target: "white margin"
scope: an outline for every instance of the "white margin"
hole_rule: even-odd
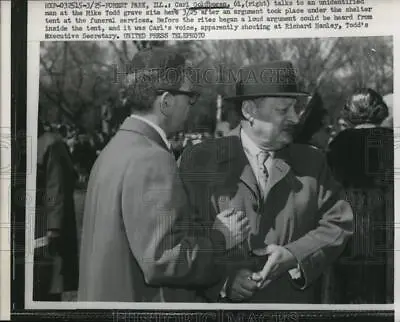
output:
[[[0,84],[0,97],[1,101],[0,106],[0,167],[0,203],[1,207],[0,214],[0,320],[10,320],[10,295],[11,269],[10,256],[11,224],[10,211],[11,163],[11,111],[10,107],[11,99],[11,7],[11,0],[4,0],[0,2],[0,69],[1,73]]]
[[[352,311],[363,310],[367,311],[392,310],[396,308],[397,299],[400,298],[400,282],[395,277],[395,304],[330,305],[310,304],[237,304],[207,303],[133,303],[111,302],[32,302],[32,287],[33,267],[32,262],[33,258],[31,252],[27,254],[25,286],[25,309],[54,310],[77,309],[103,309],[124,310],[129,309],[178,310],[215,310],[219,309],[226,310],[280,310],[284,311],[303,310],[329,310]],[[31,120],[36,120],[37,116],[39,91],[39,61],[40,45],[39,41],[28,41],[28,70],[27,74],[28,80],[27,85],[28,89],[27,98],[27,133],[31,134],[32,148],[36,146],[36,126],[37,122]],[[400,70],[396,59],[400,58],[399,45],[399,30],[386,30],[385,35],[393,34],[394,40],[393,56],[394,60],[394,89],[399,88],[400,84],[399,78]],[[31,157],[33,170],[27,177],[26,188],[30,193],[29,198],[35,198],[36,175],[36,153],[32,153]],[[396,9],[400,9],[399,0],[379,0],[381,4],[390,5],[391,10],[387,14],[387,19],[397,21],[393,25],[398,27],[398,18],[393,18],[397,13]],[[400,250],[400,236],[395,237],[395,276],[400,276],[400,256],[396,250]],[[400,118],[400,110],[393,108],[395,133],[400,130],[399,122]],[[26,246],[28,250],[33,248],[29,240],[33,241],[33,230],[26,229]],[[395,150],[395,167],[400,168],[400,149]],[[380,36],[382,32],[372,31],[357,36]],[[33,15],[28,13],[28,26],[34,27]],[[395,186],[395,200],[400,200],[400,189]],[[400,223],[398,209],[395,204],[395,221]],[[311,33],[299,35],[299,38],[315,36]],[[28,28],[28,39],[32,39],[29,34],[34,35],[33,29]],[[31,219],[29,211],[26,216],[27,225]],[[395,321],[400,321],[400,315],[395,315]],[[396,90],[394,90],[394,102],[398,101],[396,97]],[[282,38],[295,38],[283,34]],[[348,37],[357,37],[349,33]],[[271,38],[280,38],[275,35]],[[335,37],[332,33],[329,37]],[[340,35],[339,37],[346,37],[345,35]],[[36,148],[30,151],[36,152]]]
[[[393,72],[394,76],[393,91],[393,115],[394,137],[394,142],[395,146],[394,151],[394,215],[394,284],[394,300],[395,308],[394,321],[400,321],[399,303],[400,295],[400,278],[399,280],[400,272],[400,238],[399,234],[400,222],[400,210],[399,206],[400,200],[400,184],[399,179],[400,171],[400,150],[396,143],[399,142],[400,136],[400,112],[398,105],[399,100],[397,97],[400,87],[400,66],[399,62],[400,56],[400,32],[399,23],[397,23],[397,29],[393,30]],[[399,10],[399,2],[397,1],[397,7]],[[396,15],[393,12],[392,15]]]
[[[33,266],[34,244],[35,209],[36,191],[36,172],[37,150],[37,125],[38,113],[39,91],[40,61],[40,42],[27,42],[27,99],[27,146],[29,149],[27,153],[31,152],[31,156],[27,158],[27,166],[31,169],[27,169],[26,186],[26,213],[25,224],[26,224],[25,237],[25,308],[28,308],[28,303],[32,302],[33,294]],[[30,166],[28,160],[32,160]]]

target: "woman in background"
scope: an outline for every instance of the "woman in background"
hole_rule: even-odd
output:
[[[380,94],[368,87],[357,91],[349,97],[341,113],[341,118],[349,127],[341,132],[330,143],[327,155],[329,164],[336,179],[343,185],[346,190],[347,197],[353,208],[355,219],[354,235],[349,245],[335,269],[337,280],[337,299],[342,303],[393,303],[393,241],[394,197],[393,193],[394,157],[394,144],[393,130],[381,126],[383,120],[388,117],[388,108]]]
[[[393,130],[385,127],[381,127],[382,121],[386,119],[389,115],[387,106],[380,95],[372,89],[361,89],[350,96],[341,112],[341,118],[348,126],[348,128],[340,132],[331,143],[329,146],[329,161],[336,177],[346,188],[350,186],[360,188],[373,187],[382,180],[389,180],[393,170]]]

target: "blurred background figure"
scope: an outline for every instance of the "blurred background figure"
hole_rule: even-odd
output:
[[[51,132],[52,131],[51,124],[49,122],[45,121],[44,123],[43,121],[43,130],[47,132]]]
[[[337,123],[338,123],[338,127],[339,131],[342,131],[347,129],[351,127],[351,125],[347,122],[346,121],[343,117],[339,117]]]
[[[77,138],[77,142],[75,143],[74,150],[72,154],[75,165],[79,174],[79,183],[83,186],[87,182],[91,169],[97,157],[96,152],[93,141],[90,137],[85,130],[81,129],[78,133]]]
[[[104,133],[109,134],[111,130],[112,124],[112,119],[113,115],[112,111],[113,107],[113,100],[110,96],[105,103],[101,105],[101,131]]]
[[[71,129],[68,134],[67,140],[66,140],[69,151],[71,153],[71,157],[74,150],[75,145],[77,142],[76,136],[75,134],[75,130],[73,130]]]
[[[350,96],[341,112],[341,118],[348,126],[346,129],[341,131],[331,143],[329,149],[329,156],[332,167],[337,178],[340,181],[347,187],[352,186],[360,188],[371,187],[385,178],[381,176],[387,172],[389,166],[394,167],[391,163],[392,158],[384,156],[388,155],[387,148],[393,152],[393,130],[381,127],[381,123],[389,116],[388,108],[386,104],[378,93],[371,89],[361,89]]]
[[[68,150],[60,135],[45,130],[43,125],[39,120],[38,125],[37,164],[37,181],[36,204],[35,229],[34,276],[33,301],[60,301],[63,292],[73,291],[77,290],[78,271],[77,231],[73,195],[76,176]]]
[[[67,138],[68,134],[68,130],[66,125],[62,124],[58,125],[57,126],[58,133],[61,135],[63,141],[65,141]]]
[[[183,151],[184,148],[184,144],[185,136],[184,132],[180,132],[178,133],[170,139],[171,147],[172,150],[175,156],[175,159],[178,160]]]
[[[56,127],[57,128],[57,132],[60,134],[62,142],[63,142],[65,146],[70,158],[72,159],[72,152],[70,148],[70,146],[68,140],[68,129],[66,125],[62,124],[61,124]]]
[[[329,163],[335,177],[345,188],[347,196],[353,207],[355,219],[355,233],[353,238],[336,269],[336,275],[342,277],[337,279],[337,298],[341,299],[341,303],[393,303],[393,242],[394,236],[393,232],[394,208],[393,182],[394,168],[394,145],[393,129],[381,127],[381,122],[389,116],[388,108],[381,95],[368,87],[357,91],[349,97],[341,113],[341,118],[349,127],[340,132],[329,145],[328,158]]]

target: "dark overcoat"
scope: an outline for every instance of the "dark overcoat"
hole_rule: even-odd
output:
[[[394,297],[394,190],[394,134],[393,129],[379,127],[367,128],[347,129],[339,133],[330,144],[328,152],[328,162],[336,179],[344,186],[347,197],[352,206],[354,212],[355,232],[340,261],[335,264],[334,277],[333,297],[336,303],[355,303],[359,304],[372,303],[393,303]]]
[[[273,303],[315,303],[320,301],[318,286],[319,277],[338,256],[342,252],[347,241],[352,234],[353,224],[352,211],[348,203],[344,200],[341,188],[331,175],[323,154],[316,149],[305,145],[292,144],[275,153],[269,173],[266,198],[261,198],[256,179],[243,149],[240,137],[240,126],[231,132],[229,136],[193,146],[184,151],[180,163],[180,173],[185,186],[189,194],[192,207],[211,223],[217,213],[228,207],[244,210],[250,220],[251,230],[248,241],[227,254],[227,277],[240,268],[248,268],[256,272],[263,267],[266,259],[252,257],[250,250],[264,247],[269,244],[284,245],[297,258],[306,284],[299,285],[291,280],[289,274],[285,274],[254,295],[248,302]],[[215,301],[222,287],[222,283],[202,293],[211,301]]]
[[[77,290],[78,282],[78,260],[77,231],[74,202],[73,198],[76,176],[71,159],[65,144],[56,133],[45,132],[38,138],[37,149],[36,213],[35,218],[35,234],[34,298],[40,300],[50,293],[60,293],[64,291],[70,291]],[[56,254],[49,253],[46,241],[47,230],[59,230],[60,236]]]

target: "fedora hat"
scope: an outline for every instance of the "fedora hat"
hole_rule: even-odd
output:
[[[227,97],[225,97],[225,100],[230,101],[238,101],[262,97],[291,97],[306,96],[310,94],[299,91],[298,87],[296,70],[290,61],[274,61],[268,63],[244,66],[239,69],[235,88],[236,90],[236,95]]]

